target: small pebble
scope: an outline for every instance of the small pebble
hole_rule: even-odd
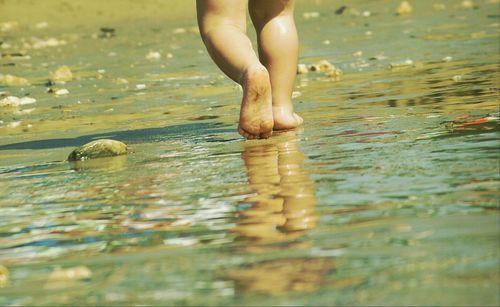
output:
[[[342,15],[346,9],[348,7],[346,6],[342,6],[338,8],[335,12],[335,14],[340,15]]]
[[[28,80],[22,77],[19,77],[7,74],[6,75],[0,74],[0,84],[4,84],[10,86],[16,86],[29,85],[29,84]]]
[[[48,47],[55,47],[63,45],[65,45],[68,43],[64,40],[59,40],[55,38],[41,39],[36,38],[32,38],[33,43],[32,43],[31,47],[35,49],[42,49]]]
[[[390,68],[394,68],[405,67],[413,66],[414,62],[410,59],[405,59],[407,60],[396,62],[394,62],[390,64]]]
[[[72,80],[73,76],[71,71],[69,67],[65,65],[60,67],[52,74],[52,81],[57,82],[64,82]]]
[[[35,28],[38,29],[44,29],[48,27],[48,23],[45,21],[41,22],[40,22],[35,25]]]
[[[187,246],[193,245],[199,242],[198,241],[196,238],[191,238],[187,237],[185,238],[176,238],[166,239],[162,242],[166,245],[170,245]]]
[[[149,60],[157,60],[161,58],[161,56],[160,52],[155,51],[151,51],[146,55],[146,59]]]
[[[402,1],[398,7],[397,6],[396,13],[398,15],[407,15],[411,14],[411,13],[413,9],[411,5],[408,1]]]
[[[173,30],[172,33],[177,34],[187,33],[186,32],[188,31],[184,28],[177,28]]]
[[[67,89],[59,89],[54,92],[57,96],[59,96],[65,95],[69,94],[69,91]]]
[[[333,68],[327,72],[327,76],[332,79],[336,81],[338,81],[340,77],[343,73],[342,70],[341,70],[337,68]]]
[[[88,279],[92,277],[92,273],[90,269],[85,266],[77,266],[79,267],[74,267],[65,269],[61,269],[59,268],[50,273],[48,280],[53,282],[54,281],[64,281],[77,280]]]
[[[0,100],[0,107],[17,107],[21,105],[23,105],[32,104],[36,102],[36,99],[29,97],[24,96],[26,97],[19,98],[15,96],[9,96]]]
[[[462,4],[461,2],[460,6],[465,9],[469,9],[474,8],[474,4],[473,2],[469,0],[464,0],[466,1],[462,1]]]
[[[17,28],[18,26],[18,22],[16,21],[9,21],[5,22],[1,22],[0,25],[0,32],[5,32],[13,30]]]
[[[318,65],[320,71],[325,72],[327,72],[331,70],[335,69],[335,66],[331,64],[331,63],[326,60],[322,60],[316,64]]]
[[[36,99],[29,97],[26,96],[21,98],[20,99],[19,101],[20,105],[24,105],[36,103]]]
[[[146,88],[146,85],[144,84],[137,84],[136,87],[137,90],[141,90]]]
[[[308,70],[314,72],[320,71],[319,65],[316,64],[312,64],[308,66]]]
[[[14,121],[16,122],[12,122],[7,125],[8,128],[15,128],[19,126],[20,126],[21,122],[22,121]]]
[[[363,52],[361,51],[357,51],[353,53],[353,56],[357,57],[361,57],[363,54]]]
[[[7,268],[5,266],[1,265],[0,266],[0,288],[3,288],[7,286],[9,281],[9,272]]]
[[[304,11],[303,16],[306,19],[317,18],[321,15],[320,14],[319,12],[305,12]]]
[[[306,64],[298,64],[297,70],[297,74],[306,74],[308,73],[308,69]]]
[[[123,78],[117,78],[115,81],[115,83],[122,84],[128,84],[129,82],[129,81]]]

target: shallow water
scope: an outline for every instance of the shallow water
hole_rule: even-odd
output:
[[[51,1],[42,13],[19,6],[19,26],[1,33],[2,73],[28,78],[31,86],[0,86],[3,95],[29,96],[38,100],[17,110],[0,109],[0,305],[134,304],[217,305],[499,305],[499,210],[498,2],[476,0],[474,8],[463,8],[460,1],[442,1],[445,10],[433,8],[434,1],[418,1],[411,16],[394,16],[397,1],[353,1],[342,16],[334,13],[343,3],[335,1],[298,2],[297,20],[301,42],[301,63],[311,64],[325,58],[345,72],[338,81],[316,72],[297,76],[296,110],[306,119],[303,129],[280,133],[265,141],[243,141],[236,132],[240,90],[217,70],[208,57],[194,28],[193,10],[174,1],[170,18],[163,18],[149,6],[136,16],[128,11],[113,13],[112,1],[96,18],[76,0],[73,4]],[[73,148],[97,138],[112,138],[126,142],[132,151],[126,156],[73,164],[64,161]],[[70,67],[75,78],[65,84],[46,85],[51,73],[63,64]],[[66,41],[58,46],[35,49],[33,37]],[[69,95],[59,96],[46,92],[48,87],[68,89]],[[411,59],[414,65],[390,69],[389,64]],[[160,51],[161,59],[145,59],[149,51]],[[307,11],[320,11],[318,18],[303,18]],[[1,21],[16,20],[12,15],[0,13]],[[114,35],[99,31],[100,27],[115,28]],[[11,4],[1,3],[5,12],[12,12]]]

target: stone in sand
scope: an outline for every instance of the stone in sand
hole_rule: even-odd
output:
[[[105,139],[101,139],[86,144],[74,150],[68,157],[68,161],[80,161],[104,157],[109,157],[123,155],[127,153],[127,145],[121,142],[115,140]]]

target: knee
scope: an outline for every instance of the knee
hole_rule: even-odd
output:
[[[275,17],[282,15],[293,15],[294,1],[292,0],[257,0],[253,1],[250,11],[252,18],[259,21],[264,22],[268,21]]]

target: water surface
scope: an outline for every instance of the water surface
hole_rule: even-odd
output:
[[[34,97],[37,102],[14,110],[0,109],[0,305],[146,304],[167,305],[499,305],[499,210],[498,2],[477,0],[470,9],[458,1],[442,1],[443,10],[432,1],[418,1],[411,16],[395,16],[398,1],[352,1],[341,16],[334,12],[345,3],[337,1],[299,2],[296,15],[301,41],[300,63],[311,64],[325,58],[344,72],[338,81],[318,72],[297,76],[295,106],[306,122],[302,129],[279,133],[267,140],[245,141],[236,133],[241,91],[212,64],[197,34],[193,7],[175,0],[164,17],[158,10],[168,8],[152,0],[142,11],[131,2],[128,11],[117,12],[116,3],[105,4],[52,1],[25,9],[26,3],[14,5],[2,2],[1,21],[19,20],[16,28],[0,32],[2,73],[26,78],[31,85],[17,86],[0,84],[1,96]],[[129,155],[73,165],[64,160],[73,148],[100,137],[125,141],[131,148]],[[51,73],[64,64],[70,67],[75,78],[64,84],[48,84]],[[55,39],[57,46],[34,47],[39,40]],[[412,59],[412,65],[390,69],[390,64]],[[65,88],[70,94],[58,96],[46,90]],[[319,11],[319,18],[304,18],[304,12]],[[146,59],[149,52],[160,52],[161,59]]]

